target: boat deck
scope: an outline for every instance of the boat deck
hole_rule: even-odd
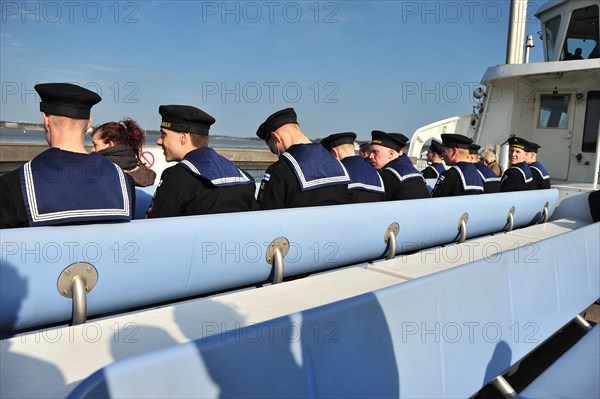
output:
[[[111,317],[93,319],[82,325],[50,328],[16,336],[2,343],[2,362],[10,362],[12,367],[1,367],[2,397],[24,396],[31,397],[47,396],[64,397],[82,380],[94,372],[118,360],[160,348],[204,338],[229,331],[251,331],[257,335],[240,336],[235,339],[252,340],[259,334],[265,336],[270,331],[239,329],[280,317],[371,292],[482,259],[495,262],[501,259],[504,251],[520,248],[525,259],[535,260],[536,242],[578,229],[590,223],[574,219],[562,219],[509,232],[469,240],[464,243],[436,247],[387,261],[379,261],[316,274],[308,277],[256,289],[249,289],[198,299],[191,300]],[[315,327],[315,334],[335,337],[335,327],[324,324]],[[289,325],[289,334],[294,334],[295,325]],[[41,369],[52,369],[56,372],[40,373]]]

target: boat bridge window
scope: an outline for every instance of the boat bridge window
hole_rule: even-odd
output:
[[[593,92],[589,92],[587,96],[586,111],[582,147],[582,152],[595,152],[598,144],[598,137],[600,126],[600,91],[595,91]]]
[[[561,53],[560,60],[572,60],[598,58],[600,56],[599,51],[600,34],[599,25],[599,7],[594,5],[575,10],[572,13],[563,48]],[[547,24],[548,26],[554,19]]]
[[[548,21],[545,25],[546,42],[546,49],[547,61],[552,60],[554,54],[554,50],[558,32],[560,25],[561,19],[560,15]]]
[[[568,111],[570,99],[570,95],[541,95],[541,101],[539,118],[539,122],[538,124],[539,128],[557,128],[564,129],[567,127],[568,117]]]

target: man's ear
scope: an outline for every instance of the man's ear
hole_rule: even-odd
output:
[[[88,120],[88,123],[87,123],[85,131],[87,132],[90,128],[92,124],[92,119],[91,116]]]
[[[180,144],[184,146],[189,139],[189,134],[191,133],[181,133],[180,136]]]
[[[42,112],[44,125],[47,131],[48,129],[49,131],[49,116],[44,113],[46,112]]]
[[[336,158],[337,159],[339,160],[340,159],[340,155],[338,150],[337,147],[333,147],[330,151]]]
[[[276,139],[278,143],[281,143],[281,137],[279,133],[277,132],[272,132],[271,135]]]

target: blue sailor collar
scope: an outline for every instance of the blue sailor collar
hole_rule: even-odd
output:
[[[496,175],[492,170],[481,162],[477,162],[473,164],[481,176],[484,182],[485,183],[496,182],[500,182],[501,178]]]
[[[462,186],[464,191],[470,191],[483,192],[484,190],[483,184],[484,184],[482,177],[479,172],[473,164],[468,162],[459,162],[451,167],[458,172],[460,177]]]
[[[37,226],[106,221],[128,221],[132,219],[132,201],[129,184],[122,169],[98,153],[82,154],[52,148],[45,151],[20,168],[21,189],[30,226]]]
[[[442,163],[432,163],[431,165],[438,173],[438,175],[447,170],[444,164]]]
[[[351,181],[348,173],[343,164],[330,153],[320,144],[310,143],[312,144],[299,144],[293,145],[281,156],[289,163],[295,174],[303,192],[327,186],[342,184],[347,184]]]
[[[432,170],[433,170],[436,175],[436,179],[442,172],[446,171],[446,168],[444,164],[442,163],[430,163],[432,164],[428,165],[426,169],[428,168]]]
[[[545,167],[540,163],[536,161],[531,164],[529,164],[530,169],[534,169],[537,170],[543,179],[546,180],[550,178],[549,173]]]
[[[405,155],[407,154],[402,154],[401,156],[389,162],[384,168],[384,169],[389,171],[401,182],[412,179],[417,178],[424,180],[423,175],[413,166],[411,160]]]
[[[356,156],[352,156],[342,159],[342,163],[348,172],[351,180],[348,186],[348,190],[363,190],[382,194],[385,193],[385,189],[383,181],[379,173],[371,166],[366,163],[363,158]]]
[[[187,153],[184,158],[178,165],[184,168],[206,180],[215,186],[220,187],[254,183],[254,179],[236,166],[230,161],[218,154],[211,148],[206,147],[193,150]]]
[[[514,169],[518,170],[521,174],[524,182],[526,183],[530,183],[533,179],[533,178],[530,167],[527,163],[523,161],[517,164],[511,166],[509,169]]]

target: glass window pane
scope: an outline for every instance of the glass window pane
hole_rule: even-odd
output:
[[[547,55],[546,61],[550,61],[553,60],[555,44],[558,31],[560,24],[561,18],[562,17],[558,16],[552,19],[545,24],[546,44],[546,57]]]
[[[598,27],[599,17],[599,7],[595,5],[575,10],[571,15],[567,32],[566,39],[561,54],[561,60],[575,60],[599,58],[599,49],[598,44],[600,40]]]
[[[586,111],[585,118],[583,139],[582,146],[582,152],[595,152],[597,147],[598,137],[598,131],[600,127],[600,91],[596,91],[587,93]]]
[[[568,119],[568,114],[570,95],[541,95],[541,102],[538,126],[541,128],[557,128],[564,129],[567,127]]]

